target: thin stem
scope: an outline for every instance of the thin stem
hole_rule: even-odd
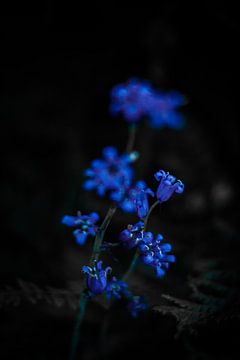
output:
[[[122,279],[124,281],[126,281],[128,278],[134,271],[136,267],[138,258],[139,258],[139,253],[137,250],[136,252],[129,267],[127,271],[124,275]]]
[[[87,299],[85,294],[82,292],[80,297],[79,304],[79,310],[76,321],[72,338],[71,350],[69,360],[73,360],[76,358],[76,354],[79,340],[79,330],[83,321],[85,313],[87,303]]]
[[[79,339],[80,332],[80,328],[84,318],[87,302],[88,301],[86,296],[83,290],[80,296],[79,305],[79,309],[74,330],[72,340],[70,356],[69,360],[75,360]],[[98,260],[100,253],[100,251],[105,232],[113,216],[117,209],[117,205],[113,205],[115,206],[110,207],[101,225],[98,229],[95,239],[93,250],[90,262],[90,266],[94,260]]]
[[[133,151],[134,143],[135,142],[137,126],[135,124],[131,124],[128,129],[129,129],[128,139],[126,147],[126,153],[131,153]]]
[[[116,205],[112,205],[114,206],[110,207],[101,225],[98,229],[93,247],[93,252],[91,257],[90,264],[95,260],[97,260],[99,259],[101,247],[105,232],[111,220],[117,209],[117,207]]]
[[[160,204],[160,202],[158,199],[150,208],[147,215],[146,216],[144,220],[144,232],[146,229],[149,218],[150,215],[155,207],[159,204]]]

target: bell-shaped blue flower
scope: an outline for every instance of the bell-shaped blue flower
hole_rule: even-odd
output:
[[[184,185],[181,180],[176,180],[176,178],[168,173],[162,170],[159,170],[154,176],[159,183],[156,194],[157,199],[158,199],[161,203],[166,201],[172,196],[174,192],[181,194],[184,190]]]
[[[159,234],[154,238],[153,234],[149,232],[144,232],[142,240],[138,242],[138,249],[140,253],[140,257],[143,263],[150,266],[154,268],[157,277],[162,277],[165,275],[166,271],[169,267],[169,263],[175,262],[175,256],[168,254],[172,248],[170,244],[166,243],[162,244],[163,236]]]
[[[140,219],[141,219],[145,218],[149,210],[149,206],[148,197],[149,195],[153,197],[154,197],[154,193],[151,189],[147,187],[146,183],[143,181],[137,181],[135,185],[129,188],[126,192],[124,197],[120,198],[119,205],[119,206],[122,210],[130,213],[136,211]]]
[[[133,174],[133,170],[130,164],[136,159],[129,154],[125,154],[119,155],[115,147],[107,147],[102,150],[103,158],[92,161],[91,168],[85,169],[85,174],[89,179],[84,182],[83,186],[85,190],[96,190],[99,196],[104,196],[107,190],[112,193],[119,192],[119,194],[124,194],[126,190],[130,185],[132,180]]]
[[[128,225],[128,228],[124,230],[120,233],[120,240],[124,246],[128,249],[130,249],[134,247],[143,239],[143,235],[144,223],[141,221],[133,225]]]
[[[119,280],[115,277],[113,277],[111,281],[109,281],[107,285],[105,290],[107,299],[118,299],[118,300],[124,297],[128,297],[130,293],[128,289],[128,285],[126,282]]]
[[[82,270],[86,278],[86,284],[88,289],[91,294],[96,295],[103,293],[106,288],[107,284],[107,277],[109,272],[111,272],[111,267],[108,267],[105,269],[102,268],[102,261],[96,261],[95,259],[93,267],[88,266],[84,266],[83,265]]]
[[[95,212],[93,212],[88,215],[82,215],[80,211],[79,213],[78,211],[77,216],[64,215],[61,221],[64,225],[71,227],[76,227],[77,229],[73,231],[73,234],[75,238],[77,243],[80,245],[84,245],[88,236],[95,236],[97,231],[98,227],[95,223],[99,220],[99,215]]]

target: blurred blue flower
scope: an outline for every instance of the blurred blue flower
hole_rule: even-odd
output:
[[[110,114],[114,115],[122,113],[125,119],[129,122],[136,122],[140,120],[146,113],[148,108],[148,104],[152,96],[152,90],[149,84],[145,81],[140,81],[136,79],[129,79],[126,83],[118,85],[113,88],[111,92],[111,97]]]
[[[107,267],[106,270],[102,269],[102,261],[96,261],[95,259],[94,264],[92,267],[88,266],[84,266],[83,265],[82,270],[85,275],[86,279],[86,283],[87,287],[91,294],[96,295],[103,293],[107,285],[107,277],[108,273],[112,270],[111,267]]]
[[[108,190],[112,192],[111,196],[114,200],[114,194],[119,192],[119,196],[123,194],[130,185],[132,180],[133,174],[133,170],[129,163],[134,162],[134,158],[129,154],[118,155],[116,148],[112,147],[107,147],[103,149],[103,159],[98,159],[91,162],[91,168],[85,169],[85,174],[89,179],[84,182],[83,186],[85,190],[91,190],[96,189],[98,195],[103,196]]]
[[[142,241],[143,235],[144,223],[141,221],[133,225],[128,225],[128,228],[124,230],[120,233],[120,240],[124,246],[128,249],[130,249],[136,246],[141,239]]]
[[[123,297],[128,297],[130,293],[128,289],[128,286],[126,282],[119,280],[115,277],[113,277],[111,281],[109,281],[107,285],[105,290],[107,299],[109,299],[109,300],[114,298],[116,299],[120,299]]]
[[[160,170],[154,175],[157,181],[159,181],[159,185],[156,194],[157,199],[161,202],[167,201],[173,194],[175,192],[181,194],[184,190],[184,185],[180,180],[176,180],[175,176],[170,175],[168,171],[167,174],[164,170]]]
[[[115,86],[111,92],[111,97],[110,114],[115,115],[121,113],[127,121],[132,123],[137,122],[144,116],[148,116],[151,128],[157,128],[168,127],[176,129],[181,129],[185,123],[183,116],[177,112],[177,108],[186,104],[186,97],[177,92],[163,93],[152,88],[148,82],[135,79],[129,79],[126,83]]]
[[[176,92],[174,92],[167,94],[156,92],[155,96],[152,100],[148,110],[150,126],[153,128],[158,128],[167,127],[175,129],[180,129],[184,126],[185,122],[183,116],[176,111],[176,108],[185,104],[186,104],[186,98],[182,95]]]
[[[88,236],[88,235],[95,236],[98,228],[98,226],[94,224],[99,220],[99,215],[95,212],[93,212],[88,215],[81,215],[81,212],[78,212],[77,216],[73,216],[67,215],[63,216],[62,221],[61,219],[62,224],[66,225],[70,227],[76,227],[79,229],[74,230],[73,233],[77,243],[80,245],[84,245]]]
[[[163,237],[161,234],[158,234],[155,239],[152,233],[148,232],[149,233],[144,233],[143,239],[138,243],[138,248],[140,253],[140,257],[143,262],[144,263],[154,268],[156,273],[156,277],[162,277],[165,275],[166,271],[169,267],[169,263],[175,262],[175,256],[167,254],[172,250],[171,245],[167,243],[161,244]]]
[[[129,311],[133,317],[137,317],[141,311],[142,312],[145,311],[148,307],[148,306],[145,301],[143,297],[141,296],[133,296],[130,300],[127,307]]]

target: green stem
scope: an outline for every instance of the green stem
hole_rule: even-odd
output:
[[[135,142],[137,126],[134,124],[133,124],[129,126],[129,130],[128,141],[126,147],[126,153],[131,153],[133,151],[134,143]]]
[[[117,210],[117,206],[113,204],[109,209],[102,224],[98,229],[94,242],[92,255],[90,261],[90,266],[96,259],[96,262],[99,258],[101,250],[101,247],[106,229],[111,221],[113,216]],[[72,339],[72,343],[70,356],[70,360],[75,360],[77,348],[79,340],[80,328],[84,318],[87,303],[87,299],[85,294],[83,290],[80,296],[79,305],[79,310],[75,327]],[[131,153],[133,150],[136,134],[136,130],[137,128],[135,124],[129,125],[129,134],[127,143],[126,148],[126,153]],[[132,265],[135,266],[135,264]]]
[[[116,205],[112,205],[114,206],[110,207],[101,226],[98,229],[93,247],[93,251],[92,256],[90,262],[90,266],[92,262],[93,263],[94,260],[98,260],[99,259],[101,247],[105,232],[111,220],[117,209],[117,207]]]
[[[70,356],[69,360],[75,360],[76,358],[76,354],[79,340],[80,332],[80,328],[84,318],[87,302],[87,298],[84,292],[84,291],[81,292],[79,303],[79,309],[75,326],[72,339],[71,349]],[[92,264],[94,260],[98,260],[100,254],[100,250],[104,236],[106,230],[113,216],[117,209],[117,206],[114,205],[109,209],[102,224],[101,225],[98,229],[95,239],[92,256],[91,255],[90,265]]]
[[[124,281],[126,281],[128,278],[134,271],[136,269],[137,261],[139,257],[139,253],[137,250],[136,252],[129,267],[127,271],[124,275],[122,279]]]
[[[79,339],[79,330],[83,321],[85,313],[87,303],[87,299],[85,294],[82,292],[80,297],[79,304],[79,309],[77,317],[76,322],[74,329],[72,340],[71,349],[69,360],[74,360],[76,357],[77,350]]]
[[[144,220],[144,230],[142,231],[146,231],[147,224],[149,219],[149,217],[155,207],[159,204],[160,204],[160,202],[158,199],[150,208],[147,215]]]

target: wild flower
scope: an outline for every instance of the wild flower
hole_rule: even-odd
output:
[[[118,300],[124,297],[128,297],[130,293],[128,289],[128,284],[125,282],[121,280],[119,280],[115,277],[113,277],[111,281],[109,281],[106,287],[105,291],[107,299],[118,299]]]
[[[120,240],[125,247],[129,249],[130,249],[136,246],[140,240],[142,240],[143,235],[144,223],[141,221],[133,225],[128,225],[127,229],[123,230],[120,234]]]
[[[159,183],[156,194],[157,199],[162,203],[163,202],[167,201],[173,194],[175,192],[179,194],[183,193],[184,189],[184,185],[182,181],[178,180],[173,176],[168,173],[170,172],[166,172],[162,170],[160,170],[154,175],[156,180],[160,182]]]
[[[92,161],[91,167],[85,170],[85,174],[89,179],[84,182],[83,186],[85,190],[91,190],[96,189],[98,196],[104,196],[107,190],[114,194],[117,191],[123,194],[130,185],[132,180],[133,174],[133,170],[130,165],[132,161],[134,161],[130,154],[125,154],[119,155],[117,149],[113,147],[107,147],[102,150],[103,158]]]
[[[92,267],[88,266],[84,266],[82,267],[82,271],[84,274],[86,278],[86,284],[87,288],[92,295],[97,295],[103,293],[107,285],[107,279],[108,273],[112,271],[111,267],[109,267],[105,268],[105,271],[102,267],[102,261],[97,261],[95,260],[93,265]]]
[[[144,311],[148,308],[148,306],[145,301],[143,296],[133,296],[130,300],[127,307],[129,311],[133,317],[137,317],[139,314],[140,313]]]
[[[172,250],[171,245],[167,243],[161,244],[163,237],[161,234],[158,234],[155,239],[152,233],[148,232],[149,233],[145,233],[141,241],[138,242],[138,248],[140,253],[140,257],[143,263],[150,266],[154,268],[157,277],[162,277],[165,275],[166,271],[169,267],[169,263],[175,262],[175,256],[167,254]]]
[[[61,223],[65,225],[71,227],[76,227],[77,229],[73,231],[73,234],[75,238],[77,243],[80,245],[84,245],[86,241],[88,236],[95,236],[97,231],[98,227],[95,223],[99,220],[99,215],[95,212],[93,212],[88,215],[82,215],[79,211],[76,216],[67,215],[63,216]]]

